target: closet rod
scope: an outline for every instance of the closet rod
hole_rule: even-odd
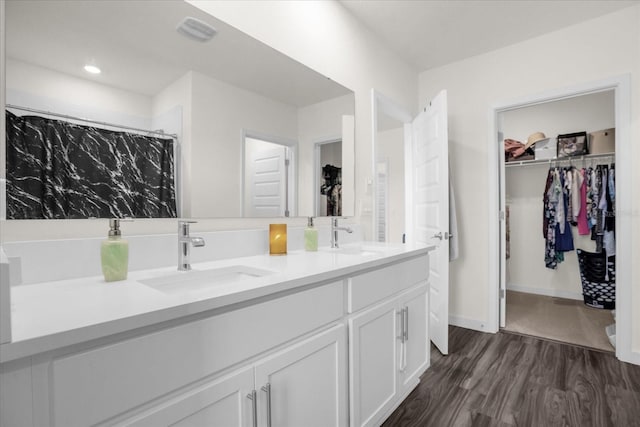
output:
[[[505,168],[516,167],[536,165],[542,165],[547,164],[569,162],[570,163],[582,161],[587,161],[591,159],[606,158],[610,158],[615,161],[615,153],[604,153],[600,154],[589,154],[577,156],[573,156],[550,159],[546,159],[515,161],[505,162]]]
[[[83,118],[57,113],[25,107],[18,106],[10,104],[6,104],[6,108],[16,109],[18,110],[53,116],[73,120],[82,121],[84,122],[123,129],[136,131],[146,133],[152,135],[157,135],[165,137],[170,137],[176,140],[178,139],[177,134],[168,134],[161,130],[157,131],[153,131],[144,129],[121,125],[114,124],[106,122],[99,121]]]

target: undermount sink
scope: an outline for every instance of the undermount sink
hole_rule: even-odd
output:
[[[241,265],[231,266],[200,270],[196,269],[138,281],[141,283],[162,292],[170,294],[176,294],[194,292],[210,289],[213,287],[232,284],[254,278],[261,277],[276,273],[272,271]]]
[[[380,248],[372,246],[355,245],[351,246],[352,245],[336,248],[324,248],[324,250],[331,253],[340,254],[352,255],[364,257],[370,256],[381,255],[384,251]]]

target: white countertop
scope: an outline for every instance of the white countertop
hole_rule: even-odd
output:
[[[406,245],[392,245],[367,242],[366,249],[371,249],[365,255],[344,253],[327,248],[320,248],[318,252],[295,251],[283,256],[261,255],[192,264],[194,271],[241,265],[271,271],[268,275],[237,281],[231,284],[212,285],[205,290],[181,293],[165,293],[138,281],[178,273],[175,266],[151,270],[129,272],[127,280],[107,283],[101,276],[17,286],[11,289],[11,316],[12,342],[0,345],[0,362],[5,362],[139,328],[177,319],[234,304],[248,301],[319,282],[327,281],[403,259],[427,254],[434,246],[410,247]],[[344,249],[359,247],[350,243]]]

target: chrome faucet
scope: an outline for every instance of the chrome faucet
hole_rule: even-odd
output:
[[[205,246],[205,240],[201,237],[191,237],[189,231],[189,225],[198,221],[194,221],[178,220],[178,271],[186,271],[191,270],[190,259],[190,248],[192,244],[195,247],[201,247]]]
[[[339,247],[338,240],[338,231],[346,231],[347,233],[351,233],[354,231],[349,227],[342,227],[338,226],[338,219],[339,218],[335,217],[331,219],[331,248],[337,248]]]

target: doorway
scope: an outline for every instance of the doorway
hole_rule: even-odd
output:
[[[314,166],[314,206],[315,216],[342,216],[342,166],[343,162],[342,155],[342,139],[334,139],[315,143],[314,152],[315,163]]]
[[[490,259],[490,283],[494,283],[489,304],[495,330],[505,326],[507,321],[507,302],[509,295],[507,284],[513,272],[507,271],[507,241],[506,237],[508,212],[507,207],[507,173],[502,141],[513,136],[502,133],[508,126],[504,123],[506,113],[527,108],[542,108],[574,99],[610,92],[613,96],[614,115],[613,122],[616,130],[615,151],[617,159],[615,167],[616,181],[616,211],[623,212],[630,207],[631,148],[628,129],[630,121],[629,88],[629,80],[628,75],[542,94],[538,96],[498,105],[492,109],[492,134],[493,148],[490,152],[489,166],[494,172],[490,174],[490,187],[497,190],[491,192],[490,213],[497,221],[491,223],[490,233],[498,238],[491,242]],[[631,347],[630,260],[630,220],[621,214],[616,220],[616,327],[617,331],[615,339],[617,357],[622,360],[630,361],[632,357]],[[541,199],[544,188],[544,181],[530,201],[538,203],[539,214],[542,215]],[[532,163],[529,168],[540,168],[543,177],[549,167],[549,162],[540,166]],[[535,248],[530,248],[533,263],[537,258]],[[568,295],[558,295],[549,294],[545,297],[563,298]],[[579,280],[579,273],[573,270],[574,280]],[[512,299],[517,299],[519,295],[511,295]],[[566,300],[558,300],[561,305]]]

